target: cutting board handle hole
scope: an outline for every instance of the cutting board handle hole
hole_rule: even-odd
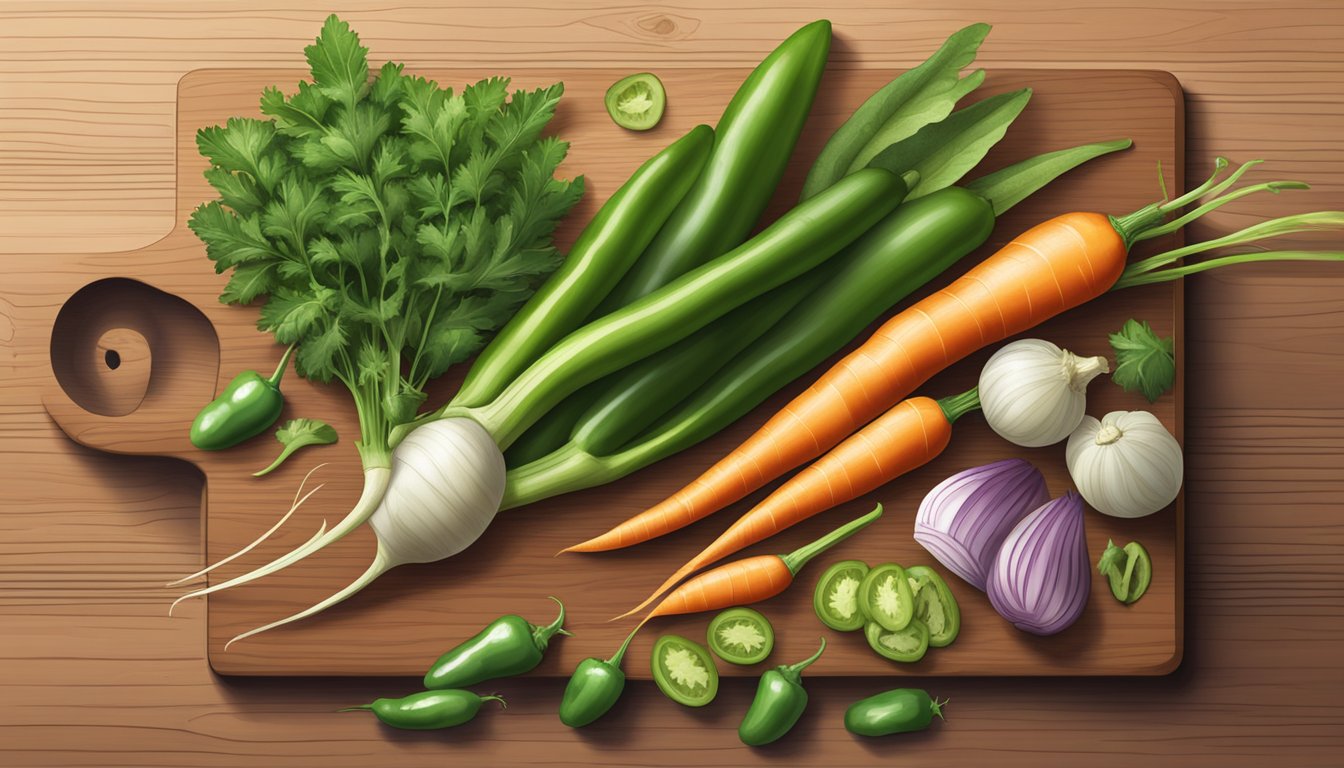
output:
[[[115,370],[121,366],[121,357],[117,350],[111,349],[105,351],[104,356],[104,361],[108,369]]]

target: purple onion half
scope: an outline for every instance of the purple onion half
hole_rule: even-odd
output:
[[[1084,506],[1081,496],[1072,491],[1064,496],[1050,501],[1023,519],[1003,542],[987,584],[987,594],[995,610],[1019,629],[1038,635],[1056,634],[1073,624],[1081,615],[1087,603],[1090,591],[1091,571],[1084,530]]]
[[[929,492],[921,503],[915,520],[914,539],[947,568],[981,591],[986,590],[986,582],[1001,544],[1019,521],[1050,499],[1043,474],[1026,460],[1013,458],[966,470],[949,477]]]

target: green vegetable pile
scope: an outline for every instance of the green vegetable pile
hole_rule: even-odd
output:
[[[259,327],[284,344],[298,344],[296,368],[301,376],[319,382],[339,381],[351,391],[361,421],[359,449],[366,466],[386,466],[390,460],[389,434],[394,427],[410,420],[425,399],[424,384],[478,352],[563,258],[549,240],[556,224],[583,194],[583,180],[563,181],[553,178],[568,145],[555,137],[541,137],[563,92],[562,84],[510,94],[508,78],[490,78],[455,92],[431,80],[403,74],[402,65],[388,62],[371,79],[366,50],[346,23],[329,16],[315,44],[304,49],[314,79],[288,96],[272,86],[261,96],[262,119],[236,117],[198,132],[198,149],[212,164],[205,177],[221,198],[198,206],[189,220],[218,272],[233,270],[220,300],[240,305],[262,300]]]
[[[825,571],[816,584],[813,603],[816,614],[823,624],[838,631],[854,631],[862,629],[869,645],[880,656],[895,661],[913,663],[923,658],[929,647],[946,647],[956,639],[960,629],[960,612],[958,604],[946,582],[934,569],[924,566],[903,567],[895,563],[887,563],[871,568],[858,559],[836,562]]]

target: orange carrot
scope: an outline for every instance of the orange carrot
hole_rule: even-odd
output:
[[[880,503],[873,511],[786,555],[764,555],[742,559],[708,571],[685,583],[666,597],[643,621],[662,616],[701,612],[760,602],[783,592],[793,581],[797,574],[808,561],[872,523],[882,515],[883,509]]]
[[[1277,260],[1340,260],[1340,253],[1279,252],[1239,254],[1188,266],[1160,269],[1187,255],[1296,231],[1338,227],[1340,213],[1318,212],[1268,221],[1229,236],[1146,259],[1126,268],[1127,251],[1135,242],[1173,232],[1200,215],[1251,192],[1306,187],[1299,182],[1272,182],[1238,189],[1164,225],[1165,215],[1208,193],[1219,195],[1258,160],[1244,165],[1224,180],[1217,179],[1228,163],[1220,157],[1214,174],[1204,185],[1172,201],[1152,204],[1120,219],[1097,213],[1066,213],[1031,228],[946,287],[898,313],[728,455],[674,495],[603,534],[564,550],[590,552],[627,547],[686,526],[740,499],[802,463],[819,456],[886,411],[935,374],[981,348],[1021,332],[1111,290],[1167,280],[1234,263]],[[817,471],[806,476],[823,487],[833,482],[832,476]],[[712,549],[722,556],[741,547],[716,543]],[[790,483],[792,494],[811,488]],[[741,535],[740,546],[760,539]]]
[[[642,603],[624,615],[629,615],[644,608],[663,592],[694,571],[828,509],[862,495],[937,457],[950,442],[953,422],[964,413],[979,407],[976,389],[938,402],[922,396],[905,400],[836,447],[825,456],[790,479],[732,525],[722,535],[670,577]],[[690,580],[678,592],[726,568],[719,568]]]

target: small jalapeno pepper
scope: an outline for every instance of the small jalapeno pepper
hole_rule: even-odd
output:
[[[485,701],[498,701],[504,709],[508,707],[503,698],[494,695],[480,696],[467,690],[435,690],[416,693],[400,698],[379,698],[369,704],[341,709],[340,712],[357,711],[372,711],[383,723],[396,728],[416,730],[426,730],[446,728],[461,725],[473,719]]]
[[[926,566],[911,566],[906,572],[914,598],[914,617],[926,626],[929,632],[929,645],[933,647],[946,647],[956,639],[960,628],[960,615],[959,606],[948,585],[937,572]]]
[[[201,450],[215,451],[230,448],[268,429],[279,418],[285,401],[279,385],[295,347],[291,345],[284,354],[273,374],[267,379],[255,371],[245,371],[237,375],[219,396],[202,408],[195,418],[190,430],[190,442]]]
[[[852,733],[863,736],[880,736],[924,730],[930,725],[934,715],[943,720],[942,708],[948,702],[933,700],[925,690],[917,689],[899,688],[880,693],[856,702],[847,709],[844,720],[845,728]]]
[[[1152,571],[1151,559],[1145,548],[1138,542],[1132,540],[1122,548],[1114,545],[1113,541],[1108,540],[1108,544],[1098,562],[1098,570],[1108,578],[1110,587],[1114,597],[1122,603],[1132,604],[1142,597],[1151,583]]]
[[[765,673],[760,679],[755,697],[739,728],[739,736],[742,742],[750,746],[761,746],[775,741],[787,734],[797,722],[805,710],[808,702],[808,695],[801,683],[801,671],[816,661],[825,650],[826,642],[822,637],[820,648],[814,655],[796,664],[778,667]]]
[[[564,692],[559,712],[560,719],[566,725],[573,728],[586,726],[606,714],[620,698],[625,684],[625,676],[621,668],[622,659],[638,629],[638,625],[627,637],[615,655],[607,660],[588,658],[580,662],[568,683]]]
[[[557,634],[570,635],[563,628],[565,609],[558,599],[551,597],[559,606],[559,614],[552,623],[539,627],[516,615],[507,615],[493,621],[475,636],[444,654],[433,664],[424,677],[424,686],[429,689],[443,689],[460,688],[489,680],[523,674],[539,665],[552,637]]]

